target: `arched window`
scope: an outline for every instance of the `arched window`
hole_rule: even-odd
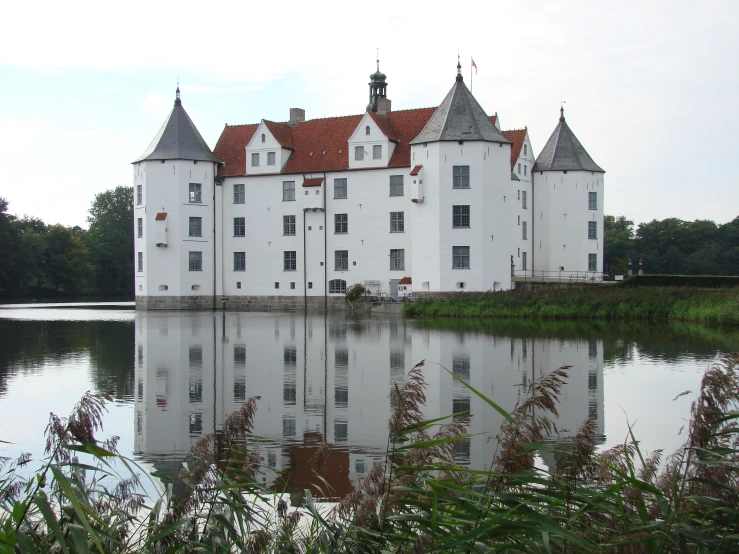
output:
[[[338,294],[342,294],[346,293],[346,280],[337,279],[329,281],[329,293]]]
[[[166,285],[159,285],[159,291],[164,291],[168,290],[168,286]]]
[[[365,130],[366,134],[366,135],[370,135],[370,126],[366,126]]]
[[[266,142],[266,138],[265,134],[261,134],[261,141],[262,143]]]

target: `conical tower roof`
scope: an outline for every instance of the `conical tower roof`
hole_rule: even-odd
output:
[[[532,171],[561,171],[565,170],[578,171],[588,171],[605,173],[606,172],[595,163],[569,127],[565,120],[562,107],[559,122],[543,149],[537,158]]]
[[[440,141],[458,141],[462,140],[475,141],[484,141],[502,143],[510,143],[495,126],[464,83],[461,73],[461,66],[458,62],[458,71],[455,83],[424,128],[411,144]]]
[[[145,152],[132,163],[148,160],[168,160],[177,159],[186,160],[207,161],[219,163],[220,161],[213,153],[198,131],[181,104],[179,87],[178,86],[173,109],[161,128]]]

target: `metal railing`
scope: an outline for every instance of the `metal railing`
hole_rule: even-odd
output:
[[[567,283],[588,282],[596,282],[609,281],[609,274],[604,272],[586,271],[577,270],[573,271],[559,270],[554,271],[548,270],[512,270],[512,276],[518,280],[542,280],[546,281]]]

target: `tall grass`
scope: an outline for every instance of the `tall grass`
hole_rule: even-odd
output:
[[[463,317],[582,318],[639,319],[665,319],[739,325],[739,289],[707,289],[667,287],[630,288],[623,287],[591,288],[582,288],[522,290],[503,291],[480,293],[462,293],[437,297],[423,297],[404,306],[404,314],[412,316],[417,315]]]
[[[202,438],[178,476],[188,493],[174,496],[171,484],[165,495],[152,501],[144,498],[135,467],[115,452],[115,441],[99,442],[94,435],[100,431],[105,399],[88,393],[66,420],[52,416],[47,432],[47,456],[42,468],[26,481],[16,470],[28,462],[27,456],[8,464],[1,481],[0,552],[247,552],[373,553],[490,552],[739,552],[739,355],[726,356],[706,372],[692,409],[685,446],[669,457],[660,473],[661,452],[645,455],[633,435],[625,444],[597,454],[593,421],[586,422],[573,438],[556,441],[557,447],[544,439],[558,434],[554,425],[561,388],[567,377],[567,367],[559,368],[531,384],[523,400],[509,413],[457,377],[453,376],[503,416],[505,422],[497,437],[499,446],[489,471],[476,471],[455,464],[458,443],[465,437],[469,416],[424,420],[421,415],[426,396],[422,362],[411,370],[405,383],[394,391],[386,462],[375,466],[353,492],[331,507],[321,507],[307,490],[301,506],[291,508],[283,498],[256,482],[261,460],[248,447],[258,398],[252,398],[226,420],[222,432]],[[554,470],[544,471],[536,461],[544,451],[559,460]],[[317,457],[326,456],[332,447],[324,444]],[[316,479],[321,482],[319,458]]]

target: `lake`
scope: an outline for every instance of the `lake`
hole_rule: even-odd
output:
[[[488,469],[497,447],[495,437],[503,417],[451,376],[455,373],[507,410],[512,410],[534,380],[557,367],[569,366],[552,442],[572,435],[589,416],[596,419],[600,449],[626,441],[630,424],[644,451],[662,449],[669,454],[681,445],[693,394],[675,398],[685,390],[697,391],[702,374],[721,353],[739,350],[736,329],[717,329],[698,325],[636,322],[410,319],[388,315],[216,312],[137,312],[125,306],[87,307],[0,307],[0,441],[0,455],[13,456],[29,451],[36,460],[43,456],[43,434],[50,412],[66,416],[85,391],[113,391],[114,400],[106,416],[104,436],[118,435],[120,452],[137,460],[148,471],[173,476],[191,446],[203,435],[219,429],[225,415],[237,409],[249,397],[258,396],[254,433],[261,438],[251,446],[259,450],[265,467],[283,472],[279,485],[298,492],[307,486],[311,473],[310,459],[323,440],[337,446],[330,458],[327,479],[337,495],[344,493],[377,462],[384,462],[388,439],[387,422],[391,412],[391,390],[417,362],[425,360],[423,371],[427,385],[425,415],[430,418],[470,411],[469,438],[460,443],[457,462],[475,469]],[[260,477],[269,483],[273,475],[266,469]],[[545,453],[541,461],[550,466],[555,462]]]

